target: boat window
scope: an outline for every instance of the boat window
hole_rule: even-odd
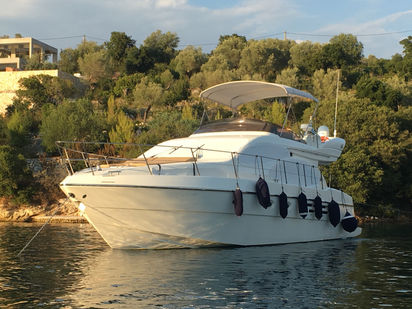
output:
[[[252,119],[238,118],[232,118],[230,119],[226,119],[214,121],[201,125],[193,134],[204,133],[218,132],[237,131],[260,131],[273,133],[288,139],[297,140],[301,140],[289,129],[282,129],[281,126],[264,121]]]

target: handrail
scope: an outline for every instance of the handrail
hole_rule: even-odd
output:
[[[181,145],[177,146],[169,145],[156,145],[146,144],[124,143],[92,142],[68,141],[56,141],[56,145],[61,157],[61,161],[67,164],[66,169],[70,175],[74,174],[74,169],[71,162],[82,161],[89,167],[94,175],[93,164],[96,160],[99,167],[99,161],[104,161],[106,165],[116,165],[116,163],[109,163],[112,161],[124,163],[128,162],[131,164],[146,165],[151,176],[153,173],[150,166],[171,163],[181,163],[190,161],[193,162],[195,171],[194,176],[200,176],[197,157],[194,153],[200,149],[206,152],[226,153],[232,162],[237,179],[239,176],[239,167],[235,166],[234,156],[238,157],[237,164],[239,164],[239,158],[242,156],[259,159],[264,178],[264,168],[263,159],[273,161],[276,169],[275,178],[279,181],[278,174],[279,174],[281,183],[283,178],[285,184],[288,184],[288,179],[286,171],[286,163],[297,164],[297,162],[260,155],[237,152],[232,152],[223,150],[209,149],[201,147],[186,147]],[[132,159],[95,153],[91,153],[84,151],[78,150],[73,147],[68,147],[67,144],[76,145],[94,145],[101,146],[105,145],[120,146],[131,146],[138,147],[140,154],[143,158],[136,158]],[[190,158],[183,157],[179,161],[167,160],[168,157],[159,157],[153,156],[148,159],[143,150],[144,147],[155,147],[153,146],[174,149],[173,152],[179,149],[183,149],[190,150]],[[310,177],[312,184],[312,176],[315,181],[314,185],[318,186],[318,180],[315,174],[315,166],[312,164],[299,163],[303,169],[305,188],[307,184],[306,176]],[[78,154],[82,158],[70,158],[68,152]],[[322,174],[320,173],[319,181],[322,187],[324,187]],[[305,166],[311,169],[310,176],[306,175]],[[300,173],[298,172],[299,181],[301,181]],[[293,175],[293,172],[288,173]],[[277,170],[279,166],[279,173]]]
[[[155,147],[174,148],[178,147],[180,149],[185,149],[189,150],[191,149],[198,150],[200,147],[189,147],[169,145],[163,145],[159,144],[155,145],[151,144],[124,143],[120,143],[98,142],[91,142],[69,141],[56,141],[56,146],[63,149],[68,147],[61,146],[58,144],[65,143],[80,144],[99,145],[103,145],[126,146],[132,146]],[[232,153],[231,151],[220,150],[216,149],[200,148],[202,150],[208,152],[212,152],[225,153],[229,155]],[[237,152],[233,152],[235,154],[245,156],[252,157],[257,156],[254,154],[243,153]],[[278,160],[280,159],[262,155],[258,155],[260,157],[265,159],[274,160]],[[116,157],[112,157],[112,159],[122,160],[126,161],[130,159]],[[287,163],[291,163],[295,164],[297,162],[282,159],[280,160]],[[81,153],[81,151],[70,149],[75,152]],[[93,154],[94,156],[98,156],[104,157],[103,155]],[[312,165],[307,164],[311,167]]]

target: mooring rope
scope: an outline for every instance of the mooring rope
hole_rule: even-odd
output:
[[[30,244],[38,235],[44,228],[52,219],[56,214],[60,207],[58,207],[53,213],[50,217],[36,233],[29,241],[20,251],[17,255],[18,258],[22,253]],[[65,205],[68,202],[69,198],[68,196],[65,201],[62,205],[61,207]]]

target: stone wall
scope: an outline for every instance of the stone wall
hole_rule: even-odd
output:
[[[75,87],[80,89],[84,87],[81,81],[76,77],[70,74],[57,70],[33,70],[29,71],[20,71],[0,72],[0,114],[4,114],[6,110],[7,106],[11,104],[16,92],[19,88],[19,80],[22,78],[26,78],[31,76],[43,74],[70,80],[72,81]]]

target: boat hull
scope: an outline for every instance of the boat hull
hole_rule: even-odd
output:
[[[288,216],[284,219],[279,215],[279,206],[277,194],[281,188],[275,184],[271,185],[272,206],[266,209],[259,205],[256,195],[253,191],[253,181],[243,182],[243,216],[235,216],[232,200],[235,187],[231,190],[221,183],[215,188],[199,185],[202,189],[196,187],[196,181],[202,177],[188,177],[188,182],[183,185],[181,176],[176,187],[169,187],[150,184],[155,176],[146,176],[148,181],[126,186],[121,184],[87,185],[65,183],[62,187],[66,194],[77,197],[76,202],[85,204],[84,215],[111,247],[124,249],[129,248],[152,249],[206,247],[209,246],[241,246],[264,245],[316,241],[359,236],[361,230],[357,228],[352,234],[344,231],[341,224],[334,228],[330,223],[326,211],[326,202],[323,216],[319,221],[312,210],[304,220],[299,214],[297,204],[290,187]],[[353,212],[352,206],[341,207],[341,218],[346,210]],[[220,183],[217,178],[215,184]]]

